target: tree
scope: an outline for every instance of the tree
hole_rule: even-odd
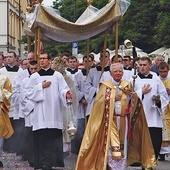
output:
[[[170,44],[170,28],[169,30],[170,22],[170,17],[169,19],[170,13],[170,1],[168,0],[160,0],[160,11],[162,11],[158,13],[157,19],[158,21],[157,20],[157,25],[155,25],[155,29],[156,33],[154,37],[154,41],[158,44],[160,44],[160,46],[164,46],[168,48]]]
[[[129,39],[132,41],[133,45],[138,47],[149,53],[150,52],[162,46],[169,46],[170,42],[170,28],[169,30],[170,20],[169,16],[170,12],[170,0],[142,0],[144,1],[138,0],[131,0],[131,4],[129,8],[119,23],[119,44],[123,44],[125,39]],[[65,0],[59,1],[55,0],[54,3],[54,8],[59,9],[62,16],[68,20],[73,22],[75,20],[74,15],[74,0]],[[104,33],[91,38],[90,50],[96,53],[100,52],[103,47],[104,37]],[[87,0],[76,0],[76,19],[80,16],[87,7]],[[112,50],[115,48],[115,36],[113,32],[113,28],[110,28],[109,30],[107,47]],[[59,54],[69,49],[70,54],[71,52],[71,43],[63,43],[65,44],[55,46],[56,52],[57,50]],[[108,3],[108,0],[94,0],[92,5],[99,9],[100,9]],[[86,54],[86,41],[78,41],[79,47],[79,52]]]

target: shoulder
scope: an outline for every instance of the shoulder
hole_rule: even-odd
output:
[[[41,76],[36,72],[34,73],[29,77],[34,79]]]
[[[0,73],[1,72],[7,71],[6,67],[4,67],[0,69]]]
[[[53,75],[54,76],[57,78],[62,79],[64,79],[64,77],[60,72],[56,71],[55,71]]]
[[[19,67],[18,72],[20,72],[25,71],[23,69]]]
[[[90,73],[97,72],[97,68],[95,67],[94,67],[90,69],[89,72]]]

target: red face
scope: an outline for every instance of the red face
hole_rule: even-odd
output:
[[[149,74],[151,66],[151,64],[146,60],[139,60],[139,72],[144,75],[145,75]]]

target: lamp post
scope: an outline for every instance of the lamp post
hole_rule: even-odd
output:
[[[72,55],[77,57],[78,53],[78,43],[77,42],[73,42],[72,45]],[[76,0],[72,0],[74,1],[74,21],[75,23],[77,18],[76,17]]]

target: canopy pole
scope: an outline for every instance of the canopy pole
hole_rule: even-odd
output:
[[[106,30],[105,33],[104,45],[103,52],[102,63],[102,67],[101,76],[103,74],[105,65],[105,57],[107,44],[108,34],[108,30]]]
[[[37,60],[37,31],[36,31],[34,39],[34,52],[36,60]]]
[[[118,62],[118,21],[116,21],[115,26],[115,61]]]
[[[40,27],[38,27],[38,31],[37,44],[37,59],[36,57],[38,65],[38,71],[39,69],[39,62],[40,48],[41,35],[41,31]]]
[[[40,47],[41,35],[41,31],[40,27],[38,27],[38,31],[37,44],[37,53],[38,57],[40,53]]]
[[[90,39],[87,39],[87,65],[88,67],[86,69],[87,73],[86,76],[87,76],[89,72],[89,67],[90,69],[89,65],[89,61],[90,47]]]
[[[107,44],[108,34],[108,30],[106,30],[105,33],[104,45],[103,54],[102,61],[102,65],[101,76],[103,74],[105,65],[105,57]],[[110,0],[108,0],[108,3],[110,3]]]
[[[31,39],[29,35],[27,35],[27,49],[28,53],[31,52]]]

